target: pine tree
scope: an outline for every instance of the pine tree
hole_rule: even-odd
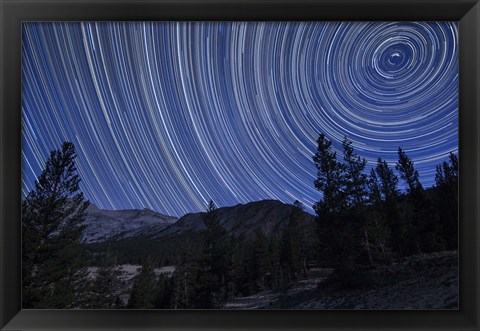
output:
[[[323,134],[320,134],[317,143],[317,151],[314,156],[313,160],[317,169],[317,177],[314,182],[315,188],[320,191],[321,191],[323,196],[321,200],[315,204],[314,208],[318,215],[330,214],[344,210],[347,206],[347,203],[345,195],[344,178],[343,179],[344,168],[343,164],[339,163],[336,158],[336,152],[332,151],[332,142],[327,139]]]
[[[399,195],[400,193],[398,189],[398,179],[391,168],[388,166],[387,162],[378,157],[375,171],[379,179],[379,191],[382,201],[382,213],[385,221],[389,228],[391,237],[391,246],[396,255],[400,257],[403,255],[403,251],[402,247],[403,243],[403,227],[400,216],[398,202]],[[387,232],[384,233],[388,236]]]
[[[345,164],[344,168],[345,176],[344,174],[346,190],[345,194],[350,207],[363,208],[367,195],[367,176],[364,171],[367,161],[356,154],[352,146],[352,142],[345,136],[342,144],[344,151],[344,160]]]
[[[166,277],[165,275],[160,275],[158,278],[155,290],[154,308],[159,309],[172,309],[173,291],[174,287],[173,278]]]
[[[269,270],[269,259],[268,242],[268,238],[262,230],[256,230],[255,237],[253,243],[253,249],[248,268],[248,272],[250,276],[250,284],[251,288],[254,293],[264,289],[266,286],[266,282],[265,277]]]
[[[364,172],[367,161],[356,154],[352,145],[352,142],[345,136],[342,144],[344,149],[343,156],[345,166],[344,170],[345,174],[344,174],[346,190],[345,194],[348,202],[348,209],[349,217],[352,221],[350,226],[353,228],[353,236],[352,240],[361,242],[364,248],[370,264],[373,264],[371,241],[372,241],[369,231],[370,229],[367,225],[367,220],[365,216],[365,212],[366,202],[368,194],[367,190],[368,180],[367,176]],[[362,239],[357,236],[361,235]]]
[[[447,249],[454,250],[458,249],[458,156],[450,152],[449,158],[449,162],[444,162],[436,167],[436,175],[435,179],[436,183],[435,198],[440,220],[443,230],[445,243],[446,242]]]
[[[204,236],[204,242],[200,264],[199,295],[197,302],[200,308],[217,308],[225,298],[227,293],[227,284],[226,280],[228,271],[229,263],[228,251],[229,247],[229,238],[226,231],[221,225],[218,219],[214,202],[210,200],[205,214],[203,220],[205,225]]]
[[[198,308],[198,295],[205,285],[201,284],[202,280],[200,272],[200,268],[198,265],[197,258],[193,256],[191,250],[187,247],[182,253],[177,263],[175,272],[173,278],[172,309],[187,309]]]
[[[390,239],[390,229],[387,224],[387,219],[385,207],[385,202],[382,198],[380,184],[378,180],[376,171],[372,168],[370,173],[369,184],[370,193],[369,198],[371,208],[368,217],[367,227],[370,238],[371,251],[373,263],[389,261],[390,255],[389,243]]]
[[[313,159],[318,172],[314,185],[323,194],[323,198],[314,205],[317,216],[320,247],[320,262],[335,267],[335,276],[343,287],[350,287],[357,257],[362,248],[362,240],[364,233],[364,219],[358,207],[351,201],[360,201],[364,193],[358,178],[362,178],[361,173],[357,173],[357,169],[362,168],[363,161],[349,151],[350,145],[347,140],[345,144],[344,159],[352,164],[345,165],[337,161],[336,152],[332,152],[332,144],[322,133],[318,139],[317,151]]]
[[[270,236],[268,242],[268,270],[266,278],[266,285],[269,289],[276,290],[280,289],[282,284],[282,280],[283,273],[281,264],[280,251],[281,242],[277,236]]]
[[[154,271],[154,265],[153,260],[149,257],[147,257],[142,264],[140,273],[136,276],[130,297],[128,303],[127,308],[134,309],[150,309],[154,308],[154,301],[156,297],[155,293],[156,283],[156,277]]]
[[[402,178],[407,185],[407,194],[409,206],[407,206],[409,212],[407,215],[405,244],[404,247],[408,254],[429,252],[443,249],[444,244],[441,239],[442,237],[440,224],[438,219],[438,215],[435,211],[431,202],[426,196],[423,187],[420,182],[418,172],[415,170],[413,162],[400,147],[398,151],[399,159],[395,168],[400,172]],[[413,243],[408,245],[408,241]]]
[[[323,134],[320,134],[317,143],[317,151],[313,158],[317,171],[317,177],[314,182],[315,188],[322,193],[322,199],[316,203],[313,207],[318,216],[317,221],[318,228],[320,260],[325,263],[329,263],[333,266],[339,263],[338,255],[340,246],[337,236],[343,226],[340,219],[340,213],[347,208],[347,203],[345,199],[345,193],[343,173],[344,169],[343,165],[338,162],[336,158],[336,152],[332,151],[332,142],[327,139]]]
[[[84,228],[82,224],[86,216],[85,211],[88,206],[79,187],[80,180],[75,164],[76,155],[74,145],[69,142],[65,142],[60,150],[52,151],[41,174],[35,184],[35,188],[28,195],[22,204],[22,274],[23,280],[22,304],[23,308],[70,308],[77,307],[83,304],[85,299],[88,270],[83,259],[82,234]]]
[[[419,180],[419,176],[418,171],[415,170],[413,161],[408,157],[406,153],[403,149],[399,147],[398,150],[398,154],[399,158],[395,168],[399,171],[402,179],[406,182],[407,186],[407,194],[414,194],[419,191],[423,191],[423,187]]]
[[[297,279],[302,269],[302,259],[301,255],[302,251],[303,237],[302,230],[299,224],[302,210],[302,206],[299,201],[295,201],[291,212],[289,216],[289,220],[287,225],[282,232],[281,248],[280,261],[283,269],[288,277],[289,282]]]
[[[399,147],[398,151],[399,159],[396,165],[396,168],[399,172],[401,177],[407,185],[406,191],[408,198],[408,203],[406,206],[406,214],[404,228],[405,235],[403,241],[404,253],[408,255],[416,253],[422,253],[423,250],[421,246],[421,242],[419,234],[419,218],[416,214],[423,200],[423,188],[419,180],[419,174],[414,168],[414,163],[407,155],[405,151]]]
[[[95,277],[91,283],[88,298],[84,308],[93,309],[103,309],[122,308],[123,303],[119,302],[118,299],[120,294],[120,290],[123,286],[123,280],[125,273],[117,263],[115,257],[111,257],[109,252],[107,252],[97,269]]]
[[[380,191],[385,201],[397,199],[399,195],[398,184],[398,179],[391,168],[388,165],[388,163],[380,158],[377,158],[377,165],[375,169],[377,175],[378,175],[380,182]],[[418,179],[418,173],[417,176]]]
[[[244,233],[238,237],[232,237],[232,263],[231,268],[233,287],[233,295],[237,295],[246,296],[250,294],[249,281],[249,275],[247,270],[248,266],[247,260],[248,246]]]
[[[322,199],[313,206],[318,216],[319,234],[322,239],[328,239],[325,235],[328,230],[333,236],[332,226],[328,223],[333,222],[332,215],[345,207],[347,207],[342,195],[343,191],[342,182],[343,182],[341,165],[337,161],[336,156],[336,152],[332,151],[332,142],[327,139],[323,134],[320,134],[317,143],[317,151],[313,158],[317,171],[317,177],[314,182],[315,188],[322,193]],[[321,239],[323,248],[326,250],[330,248],[328,244],[324,243]],[[332,251],[331,254],[325,254],[328,256],[334,253]]]

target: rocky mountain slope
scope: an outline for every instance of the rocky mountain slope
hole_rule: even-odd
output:
[[[178,219],[171,216],[166,216],[147,209],[141,210],[102,210],[91,204],[88,209],[85,223],[84,242],[89,244],[112,240],[119,240],[138,237],[154,239],[173,237],[191,232],[198,232],[205,228],[203,220],[205,213],[189,213]],[[248,237],[253,237],[258,229],[269,235],[275,234],[279,235],[290,219],[294,209],[293,205],[285,204],[277,200],[262,200],[229,207],[218,208],[215,212],[221,225],[229,232],[237,235],[244,234]],[[313,216],[305,212],[301,212],[300,221],[306,226],[312,225],[314,220]]]
[[[106,210],[98,209],[95,205],[91,204],[86,210],[87,216],[84,224],[86,227],[83,234],[85,243],[93,243],[105,241],[111,239],[117,240],[140,236],[145,236],[163,229],[179,220],[175,217],[163,215],[148,209],[138,210]]]
[[[262,200],[229,207],[218,208],[215,212],[221,225],[230,233],[237,235],[245,234],[248,237],[253,237],[257,230],[261,230],[267,235],[279,235],[292,217],[292,213],[295,207],[291,205],[283,203],[277,200]],[[203,220],[205,213],[191,213],[182,217],[176,222],[168,227],[161,229],[156,233],[152,233],[151,237],[156,238],[175,236],[190,231],[200,231],[205,228]],[[313,224],[314,217],[306,212],[301,212],[300,221],[307,226]]]

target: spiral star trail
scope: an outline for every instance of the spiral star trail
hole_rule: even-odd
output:
[[[435,166],[448,158],[449,152],[458,152],[458,77],[457,22],[141,22],[35,23],[23,23],[22,36],[22,165],[22,192],[24,196],[31,190],[51,150],[59,148],[64,140],[75,143],[82,191],[91,202],[104,209],[148,208],[174,216],[204,210],[208,201],[213,199],[219,207],[263,199],[277,199],[290,204],[297,198],[308,208],[322,196],[313,186],[316,172],[312,159],[319,133],[325,133],[341,156],[341,142],[345,135],[349,138],[358,154],[366,158],[370,168],[380,156],[393,166],[397,159],[397,148],[402,147],[414,161],[422,182],[426,188],[434,184]]]

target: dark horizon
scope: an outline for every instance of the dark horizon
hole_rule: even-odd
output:
[[[136,211],[148,210],[164,216],[171,217],[175,217],[179,219],[188,214],[205,213],[207,210],[207,204],[205,204],[205,209],[197,211],[188,211],[181,215],[172,215],[164,214],[163,212],[148,208],[128,208],[122,209],[124,208],[117,209],[99,208],[96,204],[92,203],[86,196],[85,199],[89,201],[90,205],[95,205],[95,207],[101,210],[110,211],[129,211],[138,210]],[[277,201],[287,205],[293,205],[295,201],[287,202],[276,199],[270,199],[266,199],[256,200],[252,200],[247,202],[243,202],[230,205],[224,205],[220,206],[215,203],[216,209],[228,208],[233,207],[240,205],[245,205],[253,203],[259,203],[265,201]],[[318,216],[313,209],[309,207],[302,204],[303,208],[303,211],[315,217]],[[426,191],[434,189],[435,185],[428,187],[423,187]],[[405,189],[402,189],[400,193],[405,194]]]

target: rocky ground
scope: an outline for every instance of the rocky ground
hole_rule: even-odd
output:
[[[347,289],[341,289],[325,281],[328,274],[331,270],[312,269],[308,278],[292,284],[285,294],[265,291],[253,296],[247,297],[234,298],[225,304],[224,309],[380,309],[384,310],[411,309],[458,309],[458,257],[456,251],[413,256],[391,265],[374,268],[357,272],[355,288]]]

